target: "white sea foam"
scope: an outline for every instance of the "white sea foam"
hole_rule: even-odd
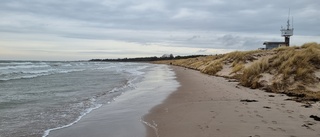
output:
[[[103,107],[101,107],[102,111],[100,112],[105,112],[105,115],[101,117],[107,117],[113,120],[117,120],[119,117],[119,123],[115,124],[112,122],[108,123],[109,120],[105,120],[107,126],[104,128],[99,129],[106,132],[105,136],[122,136],[112,129],[120,129],[120,130],[124,129],[131,133],[135,133],[137,129],[145,129],[144,124],[154,129],[156,136],[159,136],[158,129],[156,121],[152,121],[149,123],[141,118],[141,116],[145,115],[152,107],[160,103],[173,91],[178,87],[178,83],[174,79],[174,73],[172,73],[165,67],[161,67],[156,67],[150,71],[147,70],[143,80],[139,83],[136,83],[137,87],[136,89],[126,92],[122,95],[117,97],[115,102],[119,103],[112,103]],[[143,124],[137,124],[139,117]],[[144,135],[146,133],[136,133],[140,135]],[[125,110],[123,111],[118,111],[114,112],[113,110]],[[92,121],[89,117],[85,120]],[[130,128],[133,126],[136,126],[135,129]],[[99,115],[97,118],[95,114],[95,118],[100,119]],[[158,84],[162,86],[157,87]],[[123,126],[124,123],[127,126]],[[138,131],[144,131],[140,130]]]
[[[61,66],[67,67],[71,67],[73,65],[69,64],[65,64]]]
[[[1,96],[3,100],[8,100],[12,108],[7,112],[0,110],[0,116],[9,112],[8,118],[0,119],[3,121],[0,125],[5,127],[2,131],[8,135],[14,134],[13,130],[21,128],[28,130],[28,133],[23,133],[28,135],[36,133],[40,135],[47,136],[52,131],[71,126],[76,123],[84,116],[104,104],[108,104],[129,92],[125,92],[138,88],[138,84],[142,81],[148,71],[148,67],[152,68],[150,64],[142,63],[123,63],[93,62],[40,62],[10,63],[4,64],[0,62],[0,67],[19,66],[48,66],[46,67],[29,67],[31,68],[22,67],[14,69],[4,69],[0,70],[0,93],[4,93],[9,96]],[[26,126],[31,122],[35,122],[35,127],[30,127]],[[19,109],[24,108],[30,110],[29,106],[32,107],[32,111],[22,111]],[[19,116],[19,124],[11,120]],[[44,132],[43,127],[58,127],[49,129]],[[3,124],[10,123],[10,127]],[[34,83],[37,83],[33,86],[28,86]],[[13,79],[24,79],[22,80],[11,80]],[[19,111],[19,113],[12,113],[15,111]],[[25,104],[20,102],[25,100]],[[47,123],[42,121],[52,121]],[[0,136],[4,135],[0,131]],[[46,77],[46,75],[51,75]],[[70,121],[75,121],[70,123]]]
[[[55,73],[68,73],[73,72],[84,71],[86,69],[72,69],[68,70],[61,70]]]
[[[2,78],[0,78],[0,81],[16,80],[19,79],[27,79],[34,78],[38,77],[51,75],[55,74],[59,74],[75,72],[83,71],[86,69],[77,69],[63,70],[47,69],[49,70],[44,70],[30,71],[12,72],[11,73],[5,72],[2,74],[0,76],[2,75]]]
[[[28,74],[36,74],[47,73],[55,71],[57,69],[46,69],[44,70],[33,70],[25,71],[27,70],[20,71],[21,73]]]
[[[19,65],[15,66],[10,66],[0,67],[0,70],[17,69],[21,69],[36,68],[41,68],[50,67],[50,66],[46,64],[42,64],[40,65],[23,65],[17,66]]]
[[[109,90],[109,93],[119,92],[123,91],[128,88],[133,88],[134,87],[131,81],[128,81],[124,86],[118,87],[113,88],[110,92]]]
[[[141,118],[140,117],[140,121],[144,124],[148,126],[153,129],[156,135],[156,137],[160,137],[159,134],[159,132],[157,131],[159,131],[157,127],[157,125],[155,121],[152,122],[154,123],[149,123],[145,121]]]
[[[97,109],[103,105],[101,104],[98,105],[92,108],[86,109],[87,110],[73,122],[69,124],[62,126],[46,130],[43,135],[42,137],[44,137],[48,136],[51,131],[62,129],[68,127],[69,127],[80,121],[81,118],[88,114],[92,111],[96,109]]]
[[[8,62],[1,62],[0,65],[0,81],[4,81],[20,79],[27,79],[56,74],[67,73],[81,71],[88,69],[90,65],[84,66],[79,66],[79,64],[83,64],[85,63],[77,62]]]
[[[23,65],[34,64],[32,62],[0,62],[0,65]]]
[[[54,128],[49,129],[45,131],[42,137],[45,137],[49,135],[51,131],[57,130],[69,127],[75,124],[81,120],[84,116],[88,114],[92,111],[101,107],[103,105],[101,104],[97,104],[95,107],[86,109],[82,114],[82,115],[78,117],[75,121],[69,124]],[[115,88],[110,91],[109,92],[109,93],[120,92],[122,92],[118,95],[122,95],[126,89],[126,88],[131,87],[135,87],[133,86],[134,84],[130,81],[128,81],[124,86],[118,87]],[[117,97],[118,96],[111,98],[111,101],[109,101],[105,104],[110,104],[110,103],[115,101]],[[95,98],[91,98],[90,101],[91,102],[93,103],[97,101],[96,100]]]
[[[132,68],[133,67],[130,67],[120,68],[116,70],[118,73],[127,73],[135,75],[142,75],[146,73],[141,70],[148,68],[147,67],[149,66],[145,65],[142,65],[144,66],[136,66]]]
[[[118,92],[120,93],[118,94],[111,99],[111,101],[106,102],[106,104],[110,104],[111,102],[115,101],[117,97],[121,95],[126,91],[130,89],[131,90],[135,88],[135,83],[138,78],[143,74],[145,73],[137,70],[141,70],[147,68],[147,66],[142,66],[140,67],[136,67],[127,71],[127,72],[131,72],[130,73],[135,76],[133,77],[127,81],[124,85],[120,87],[116,87],[109,91],[109,93],[113,93]],[[81,120],[81,118],[88,114],[93,110],[98,108],[102,106],[100,103],[97,107],[87,109],[86,111],[73,122],[69,124],[62,126],[46,130],[43,135],[42,137],[44,137],[48,136],[51,131],[62,129],[73,125]],[[116,67],[118,66],[109,66],[105,67],[100,67],[95,69],[106,69],[115,68],[120,69]],[[90,102],[96,102],[96,97],[90,100]],[[124,68],[121,69],[129,69],[124,67]],[[125,65],[124,63],[123,65]]]

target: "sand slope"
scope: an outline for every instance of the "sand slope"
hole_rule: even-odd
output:
[[[196,71],[179,67],[173,67],[181,86],[178,90],[171,95],[164,103],[154,108],[149,114],[144,117],[145,121],[148,122],[148,137],[236,137],[268,137],[272,136],[279,137],[315,137],[320,136],[320,122],[309,117],[312,115],[320,116],[320,104],[317,103],[308,108],[304,107],[303,104],[292,101],[285,101],[288,97],[282,94],[267,93],[263,91],[250,89],[240,86],[223,78],[206,75]],[[247,99],[247,101],[255,100],[258,102],[240,102]]]
[[[295,101],[306,102],[310,103],[320,101],[320,44],[316,43],[307,43],[299,47],[295,46],[291,47],[283,47],[270,50],[237,51],[224,54],[216,55],[201,56],[192,58],[158,61],[154,63],[169,64],[194,69],[206,74],[237,79],[241,85],[252,88],[259,88],[270,92],[287,94],[288,96],[292,96]]]

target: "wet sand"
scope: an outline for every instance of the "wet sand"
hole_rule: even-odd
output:
[[[148,115],[143,118],[146,123],[148,137],[210,137],[214,136],[221,137],[268,137],[272,136],[287,137],[315,137],[320,136],[320,122],[309,116],[320,116],[320,103],[313,104],[310,108],[303,106],[304,104],[286,100],[290,97],[280,94],[269,93],[259,90],[255,90],[239,86],[234,82],[228,82],[228,80],[223,78],[206,75],[196,71],[179,67],[172,67],[177,75],[177,79],[181,85],[176,92],[172,93],[163,103],[153,108]]]
[[[81,118],[81,120],[73,125],[62,129],[54,130],[49,133],[48,137],[146,137],[146,129],[142,120],[143,115],[147,114],[150,109],[159,104],[169,96],[172,92],[176,90],[179,85],[175,79],[174,74],[167,66],[159,66],[161,67],[156,67],[149,71],[147,73],[141,83],[135,84],[135,88],[129,91],[125,92],[114,100],[114,101],[95,110]]]

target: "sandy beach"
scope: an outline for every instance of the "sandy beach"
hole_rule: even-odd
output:
[[[230,82],[233,80],[203,74],[198,71],[174,66],[170,66],[176,74],[176,79],[181,85],[177,88],[167,88],[172,84],[169,77],[165,85],[154,78],[146,79],[146,83],[139,84],[133,92],[129,92],[116,99],[116,101],[110,104],[96,110],[84,117],[77,123],[69,127],[50,132],[49,137],[62,137],[66,136],[85,137],[91,136],[126,137],[188,137],[267,137],[273,136],[280,137],[316,137],[320,136],[320,122],[317,116],[320,116],[320,103],[308,105],[289,100],[290,97],[282,94],[268,93],[262,90],[246,88],[238,85],[238,82]],[[163,79],[167,73],[158,73],[156,78]],[[158,83],[159,87],[149,87],[153,83]],[[156,75],[149,75],[153,77]],[[167,90],[170,89],[175,92]],[[147,92],[148,94],[142,93]]]
[[[172,93],[163,103],[153,108],[148,115],[144,117],[146,123],[148,137],[210,137],[214,136],[221,137],[268,137],[272,136],[283,137],[315,137],[320,136],[320,121],[314,117],[320,115],[320,107],[319,103],[307,105],[288,100],[288,96],[281,94],[268,93],[264,91],[255,89],[250,89],[245,87],[239,86],[237,82],[231,82],[224,78],[206,75],[194,70],[187,69],[180,67],[172,67],[176,74],[177,78],[181,85],[176,92]]]
[[[84,116],[77,122],[72,124],[72,125],[54,129],[47,133],[49,133],[48,137],[146,137],[146,129],[143,122],[141,118],[146,114],[155,106],[159,104],[165,100],[170,94],[176,90],[179,84],[175,79],[174,72],[166,65],[153,65],[148,70],[141,81],[135,84],[134,83],[134,88],[122,93],[121,95],[116,97],[113,101],[108,104],[103,105],[99,108],[94,110],[88,114]]]

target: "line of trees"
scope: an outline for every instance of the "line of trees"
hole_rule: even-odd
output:
[[[144,57],[130,58],[126,58],[110,59],[92,59],[88,61],[97,61],[114,62],[147,62],[154,61],[167,60],[180,59],[193,58],[201,56],[206,56],[204,55],[197,55],[181,56],[175,56],[175,57],[171,54],[164,54],[163,56],[159,57],[153,56],[155,57]]]

